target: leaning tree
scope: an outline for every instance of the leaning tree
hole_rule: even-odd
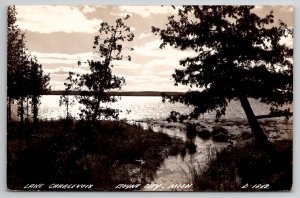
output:
[[[272,10],[268,15],[261,17],[253,12],[254,6],[183,6],[183,8],[178,10],[178,15],[168,17],[168,22],[164,28],[152,27],[153,33],[159,34],[162,41],[160,48],[170,45],[181,50],[193,50],[198,55],[180,60],[181,69],[176,69],[173,75],[175,85],[180,84],[198,87],[197,91],[188,91],[186,94],[168,98],[172,102],[180,102],[189,105],[193,105],[195,109],[186,117],[191,118],[196,118],[203,113],[216,110],[218,116],[225,114],[226,108],[230,100],[239,100],[247,118],[253,134],[258,145],[262,146],[268,151],[273,151],[272,145],[268,140],[257,120],[248,100],[249,97],[258,99],[263,103],[271,104],[273,110],[280,106],[292,102],[293,98],[293,63],[292,58],[293,54],[293,50],[282,41],[283,37],[293,36],[292,29],[281,21],[275,24]]]
[[[117,97],[108,95],[107,91],[111,90],[120,89],[125,82],[124,78],[112,74],[113,61],[119,61],[124,59],[131,60],[131,56],[124,56],[123,51],[125,49],[133,50],[133,48],[125,48],[123,45],[132,41],[134,36],[129,27],[123,22],[129,18],[129,14],[123,19],[117,19],[115,25],[110,25],[104,21],[100,25],[99,34],[95,36],[93,49],[96,49],[99,55],[99,60],[91,60],[87,61],[90,70],[89,73],[78,75],[77,86],[78,86],[77,90],[81,90],[86,91],[87,94],[81,95],[79,98],[79,102],[85,106],[81,110],[81,117],[94,123],[98,118],[118,118],[118,110],[101,106],[101,102],[103,104],[117,102]]]

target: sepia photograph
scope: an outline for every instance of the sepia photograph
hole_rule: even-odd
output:
[[[8,5],[7,11],[7,191],[116,191],[155,192],[159,191],[184,192],[289,192],[293,190],[293,52],[294,7],[286,5],[138,5]]]

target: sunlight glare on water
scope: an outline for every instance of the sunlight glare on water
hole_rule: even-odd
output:
[[[134,120],[153,119],[164,119],[168,117],[171,111],[177,111],[184,114],[191,112],[192,108],[179,103],[172,104],[167,102],[163,104],[161,97],[148,97],[126,96],[121,98],[118,102],[106,105],[109,107],[119,109],[122,111],[119,116],[120,119]],[[42,96],[41,100],[40,111],[40,118],[45,119],[58,119],[66,117],[66,106],[59,106],[59,96],[46,95],[48,96]],[[227,108],[226,114],[225,118],[245,118],[244,112],[240,105],[239,101],[231,101]],[[263,115],[269,113],[270,106],[259,102],[253,99],[249,99],[254,112],[257,115]],[[78,118],[79,108],[83,106],[76,101],[75,105],[70,108],[70,112],[72,116]],[[203,118],[211,118],[215,116],[215,112],[212,112],[204,114]]]

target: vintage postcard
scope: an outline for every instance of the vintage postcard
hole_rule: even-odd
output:
[[[193,192],[214,191],[292,191],[293,159],[293,6],[197,5],[130,6],[64,5],[10,5],[7,9],[7,149],[7,189],[14,191],[187,191]]]

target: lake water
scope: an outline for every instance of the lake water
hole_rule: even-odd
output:
[[[169,115],[171,111],[177,111],[183,113],[189,113],[192,109],[192,107],[188,107],[182,104],[178,103],[173,104],[167,102],[163,104],[161,97],[151,97],[123,96],[118,102],[106,105],[112,108],[116,108],[122,110],[119,116],[120,119],[134,120],[155,119],[165,119]],[[43,119],[55,119],[64,118],[66,115],[66,108],[63,106],[59,106],[59,96],[53,96],[48,95],[46,96],[42,96],[41,101],[39,116]],[[245,114],[241,106],[239,101],[231,101],[228,106],[226,113],[226,118],[245,118]],[[261,115],[269,113],[270,106],[259,102],[253,99],[249,99],[254,112],[257,115]],[[77,103],[70,108],[71,115],[78,118],[79,108],[83,106]],[[211,118],[215,116],[215,112],[203,114],[203,118]],[[73,95],[68,97],[74,97]]]

